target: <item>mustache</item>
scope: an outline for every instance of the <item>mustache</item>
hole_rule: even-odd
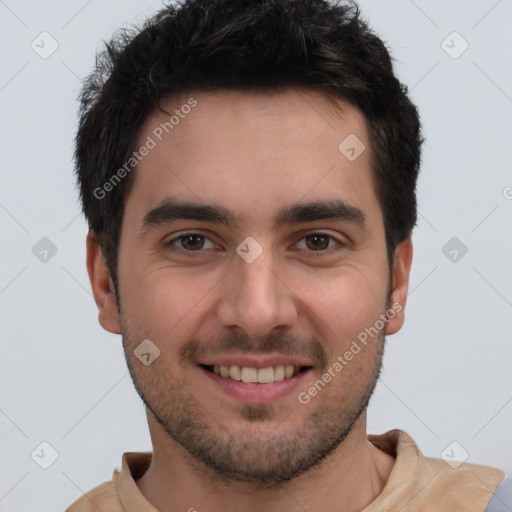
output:
[[[180,367],[185,360],[197,360],[206,354],[210,356],[221,355],[232,353],[244,353],[250,355],[259,355],[271,353],[276,353],[289,356],[296,356],[306,358],[325,372],[329,361],[326,349],[316,337],[312,337],[307,340],[303,340],[290,334],[274,333],[257,340],[251,338],[242,333],[233,333],[211,340],[192,339],[185,345],[181,353]]]

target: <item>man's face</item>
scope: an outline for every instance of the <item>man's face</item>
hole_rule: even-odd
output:
[[[313,466],[340,444],[366,406],[380,371],[385,331],[378,319],[391,308],[393,284],[388,266],[382,213],[378,203],[370,167],[370,145],[363,115],[348,103],[340,101],[341,115],[319,92],[289,90],[271,95],[236,92],[199,93],[172,99],[163,105],[171,115],[192,97],[198,102],[192,109],[181,109],[179,120],[167,134],[160,128],[170,117],[159,112],[149,116],[139,137],[139,148],[151,138],[156,144],[138,165],[132,190],[126,199],[118,261],[120,324],[128,363],[137,389],[164,430],[191,454],[221,475],[244,481],[276,482],[286,480]],[[133,353],[144,339],[160,349],[160,356],[147,366]],[[367,148],[354,160],[351,148],[337,149],[342,141],[355,135]],[[176,208],[177,203],[221,209],[198,218],[199,208]],[[371,327],[373,333],[357,352],[352,342]],[[403,316],[396,314],[387,324],[387,333],[400,329]],[[329,214],[312,203],[336,208]],[[254,383],[255,378],[274,383]]]

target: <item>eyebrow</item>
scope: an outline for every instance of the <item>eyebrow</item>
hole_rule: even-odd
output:
[[[148,212],[142,220],[142,232],[176,220],[193,220],[225,225],[232,228],[239,225],[239,220],[233,211],[219,205],[198,203],[173,199],[168,199]],[[278,212],[274,221],[273,229],[286,225],[290,225],[321,220],[335,220],[354,223],[366,229],[366,218],[364,212],[359,208],[340,199],[303,203],[298,203],[283,207]]]
[[[338,220],[357,224],[361,227],[366,229],[366,218],[364,212],[359,208],[340,199],[305,203],[299,203],[280,209],[275,220],[274,228],[287,224],[295,224],[320,220]]]

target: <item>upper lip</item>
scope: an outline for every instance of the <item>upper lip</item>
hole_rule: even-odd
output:
[[[241,367],[261,368],[272,367],[283,365],[289,365],[301,367],[306,366],[312,366],[311,362],[289,356],[283,355],[247,356],[249,355],[230,355],[228,356],[213,356],[200,361],[199,364],[208,366],[217,365],[229,367],[235,365]]]

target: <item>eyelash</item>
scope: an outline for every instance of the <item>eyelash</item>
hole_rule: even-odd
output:
[[[172,247],[172,250],[179,252],[189,257],[197,257],[206,250],[200,249],[195,251],[179,248],[174,244],[187,237],[187,236],[196,235],[208,240],[216,245],[210,238],[199,232],[193,231],[182,233],[165,242],[165,246]],[[310,236],[317,235],[325,237],[335,242],[338,246],[325,249],[321,249],[317,251],[306,251],[318,255],[339,251],[348,245],[347,243],[341,241],[328,233],[314,231],[304,235],[299,241],[299,242]],[[300,250],[306,250],[305,248]]]

